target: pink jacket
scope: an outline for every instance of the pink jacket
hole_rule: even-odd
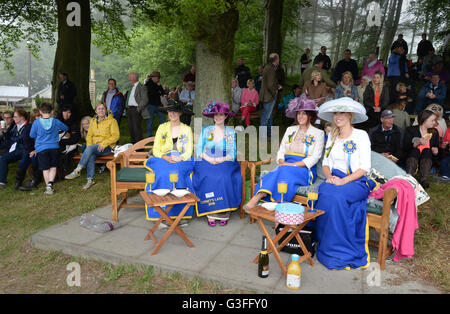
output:
[[[383,63],[378,60],[373,66],[369,68],[368,63],[370,62],[366,61],[364,65],[363,70],[360,77],[368,76],[368,77],[372,78],[376,71],[378,71],[382,72],[383,76],[385,75],[385,69],[383,65]]]
[[[248,88],[244,88],[241,95],[241,106],[242,106],[250,102],[248,101],[251,101],[255,107],[259,102],[259,98],[258,93],[256,90],[257,89],[249,90]]]
[[[396,252],[393,260],[396,262],[403,258],[411,258],[414,254],[414,235],[415,231],[418,227],[417,211],[414,188],[408,181],[401,179],[391,179],[380,187],[380,188],[372,192],[369,197],[374,197],[379,200],[383,197],[384,191],[390,188],[394,188],[398,191],[397,202],[397,210],[399,217],[394,232],[392,240],[392,245]]]

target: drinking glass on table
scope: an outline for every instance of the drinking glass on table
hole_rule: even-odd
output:
[[[307,194],[308,200],[308,204],[310,200],[311,202],[311,206],[309,212],[316,212],[316,210],[314,210],[314,202],[318,200],[318,188],[313,186],[310,187],[309,186]]]
[[[287,182],[285,181],[279,181],[277,186],[278,188],[278,193],[281,194],[281,202],[283,202],[283,194],[287,193]]]
[[[151,187],[152,185],[155,181],[155,173],[150,171],[146,173],[146,183],[149,184],[150,184],[150,191],[148,192],[152,192],[152,187]]]
[[[178,172],[176,171],[171,171],[170,174],[169,179],[171,183],[172,181],[173,185],[173,190],[175,190],[175,183],[178,182],[179,178],[178,177]]]

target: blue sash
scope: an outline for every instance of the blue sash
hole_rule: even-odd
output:
[[[305,186],[313,184],[317,178],[316,165],[309,169],[305,167],[287,166],[277,167],[261,179],[261,181],[256,186],[254,196],[259,192],[264,192],[268,194],[265,198],[261,199],[264,201],[269,202],[281,201],[281,194],[278,193],[278,181],[284,181],[288,183],[287,192],[283,196],[283,201],[289,202],[293,199],[300,185],[301,186]],[[300,161],[305,158],[303,155],[291,153],[285,153],[285,162],[293,163]]]
[[[240,171],[240,164],[236,161],[227,161],[217,165],[213,165],[205,160],[195,161],[193,180],[193,184],[197,197],[201,200],[197,204],[197,217],[211,214],[237,210],[242,202],[242,177]],[[215,157],[225,156],[225,152],[221,150],[216,152],[214,149],[206,153],[210,156]]]
[[[177,189],[188,189],[192,192],[194,191],[191,179],[191,175],[193,171],[194,165],[193,159],[176,163],[170,163],[161,158],[151,157],[146,161],[145,166],[146,168],[155,173],[155,182],[151,185],[152,190],[161,189],[173,189],[173,184],[170,180],[170,171],[178,171],[178,182],[174,183]],[[161,215],[153,208],[146,206],[147,220],[157,221]],[[172,218],[176,218],[186,204],[178,204],[173,206],[168,215]],[[194,206],[190,206],[183,218],[184,219],[192,218]],[[180,154],[175,151],[167,154],[168,156]],[[150,185],[146,184],[145,190],[150,191]],[[167,206],[161,206],[164,211]]]
[[[375,182],[363,176],[359,180],[350,182],[340,186],[324,182],[319,187],[319,195],[316,208],[326,211],[324,215],[317,217],[315,225],[317,238],[319,242],[317,249],[317,258],[323,265],[330,269],[343,269],[347,267],[356,268],[369,266],[370,258],[368,247],[368,225],[366,219],[366,209],[367,199],[371,190],[377,186]],[[333,168],[332,175],[342,178],[348,175],[340,171]]]

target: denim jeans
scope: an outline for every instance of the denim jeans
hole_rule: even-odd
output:
[[[17,150],[10,153],[8,152],[3,153],[5,154],[0,155],[0,182],[6,184],[7,182],[8,168],[9,163],[14,163],[12,162],[20,161],[18,167],[19,168],[25,170],[26,170],[28,166],[30,163],[30,159],[27,153],[23,153],[21,150]]]
[[[109,146],[102,151],[104,152],[98,152],[98,144],[94,144],[87,147],[83,153],[79,163],[79,166],[85,167],[87,170],[87,179],[93,179],[95,174],[95,161],[99,156],[103,156],[111,154],[112,150]]]
[[[147,136],[150,137],[152,136],[152,131],[153,121],[155,114],[158,116],[159,124],[165,123],[166,121],[165,114],[160,111],[157,109],[161,107],[150,105],[152,104],[148,104],[148,111],[150,116],[148,120],[147,118],[146,124],[147,128]]]
[[[276,96],[273,101],[263,103],[263,111],[261,115],[260,127],[261,126],[267,126],[267,136],[270,137],[271,135],[271,127],[273,122],[272,117],[272,113],[276,100]]]
[[[450,155],[447,155],[446,157],[441,160],[441,165],[440,172],[441,176],[445,176],[450,177]]]

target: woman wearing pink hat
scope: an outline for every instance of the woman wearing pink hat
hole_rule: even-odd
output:
[[[324,132],[312,126],[317,118],[317,113],[318,109],[314,100],[309,100],[304,96],[291,100],[286,111],[286,116],[296,120],[297,125],[288,127],[283,137],[277,156],[278,167],[265,176],[263,180],[256,186],[255,194],[251,200],[244,206],[245,209],[255,207],[260,200],[267,201],[277,202],[281,200],[281,196],[278,192],[277,186],[279,181],[283,181],[287,182],[287,193],[283,194],[283,200],[288,201],[292,200],[299,186],[310,185],[314,183],[317,177],[316,164],[321,157],[324,145]]]
[[[242,178],[239,164],[236,160],[236,134],[233,129],[225,126],[225,120],[229,117],[233,117],[234,113],[230,111],[230,105],[222,102],[210,102],[204,110],[202,115],[214,119],[214,124],[202,128],[202,132],[196,148],[196,155],[197,159],[194,166],[193,185],[197,196],[201,199],[197,204],[197,216],[199,217],[207,215],[208,221],[208,225],[212,227],[216,226],[216,219],[221,226],[225,226],[228,222],[231,212],[238,209],[242,200]]]

